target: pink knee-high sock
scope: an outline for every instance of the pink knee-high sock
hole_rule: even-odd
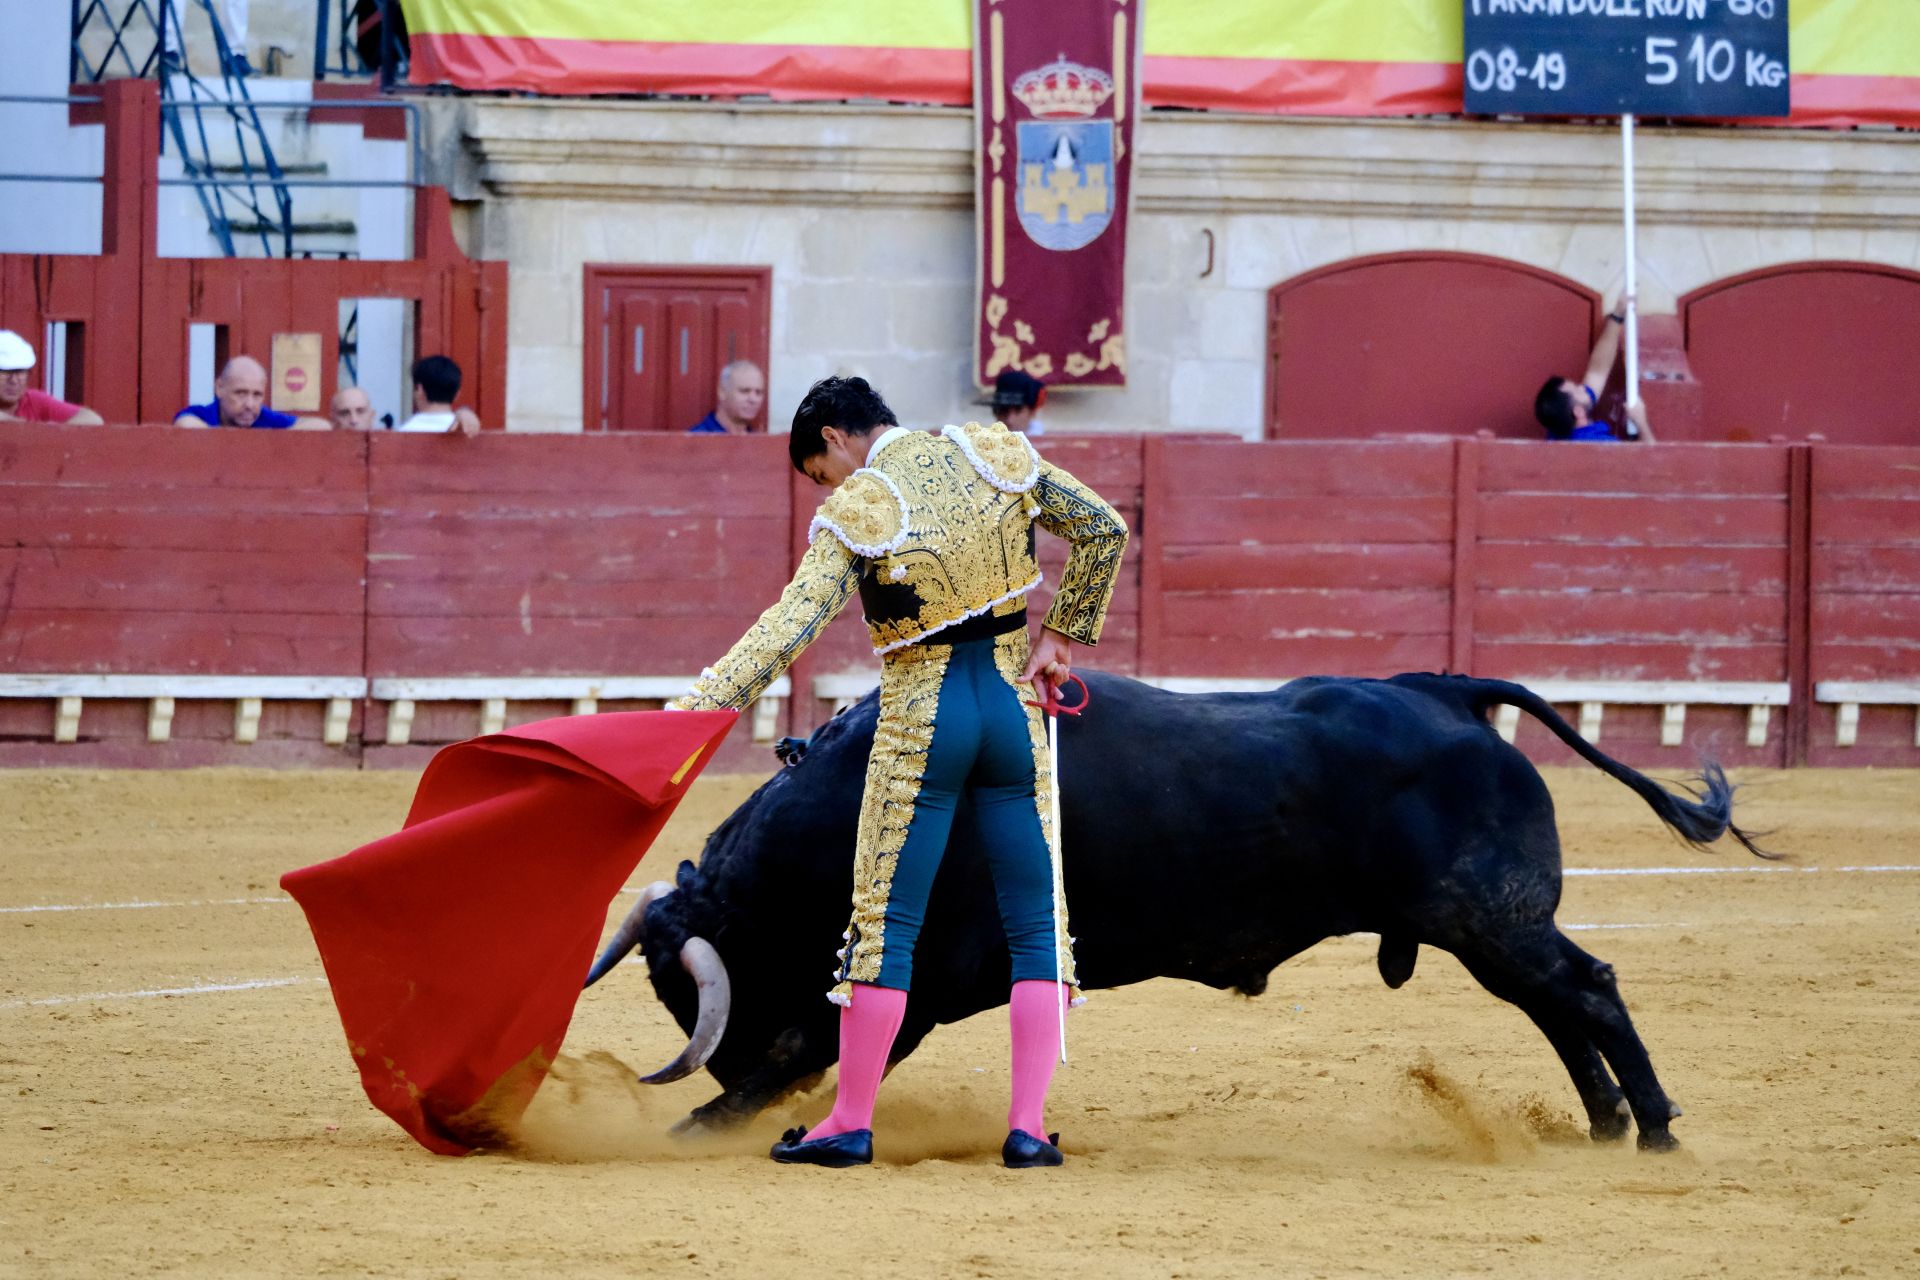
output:
[[[1044,1108],[1060,1045],[1060,990],[1053,981],[1031,980],[1014,983],[1010,996],[1011,1064],[1012,1083],[1009,1130],[1018,1129],[1045,1140]]]
[[[808,1140],[871,1128],[876,1099],[893,1042],[903,1021],[908,995],[907,991],[855,983],[849,1003],[841,1010],[839,1074],[835,1105],[827,1118],[807,1132]]]

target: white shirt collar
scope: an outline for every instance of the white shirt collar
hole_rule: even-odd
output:
[[[865,464],[869,465],[897,438],[910,433],[908,428],[897,426],[893,426],[881,434],[870,447],[866,455]]]

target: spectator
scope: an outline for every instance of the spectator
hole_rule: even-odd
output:
[[[761,413],[766,394],[764,373],[752,361],[740,359],[723,366],[718,380],[716,408],[700,421],[688,429],[689,433],[710,434],[743,434],[749,432]]]
[[[994,391],[982,402],[992,407],[998,420],[1011,430],[1031,436],[1043,435],[1045,429],[1037,417],[1037,411],[1044,402],[1046,389],[1042,381],[1022,371],[1006,369],[996,377]]]
[[[471,411],[455,407],[453,403],[462,385],[463,375],[459,365],[446,355],[432,355],[417,361],[412,368],[414,414],[395,429],[402,432],[431,433],[476,434],[480,428],[479,420]]]
[[[93,425],[102,423],[100,415],[86,407],[69,403],[27,385],[36,357],[31,345],[12,330],[0,330],[0,421],[22,421],[60,424]]]
[[[330,403],[330,418],[334,428],[344,430],[370,430],[375,424],[373,406],[365,391],[357,387],[343,387],[335,393]]]
[[[186,406],[175,416],[174,425],[189,427],[226,427],[268,429],[331,429],[327,419],[279,413],[266,405],[268,377],[265,367],[254,358],[242,355],[229,360],[216,379],[214,401],[207,404]]]
[[[1612,441],[1618,439],[1612,426],[1604,421],[1594,421],[1591,417],[1619,350],[1625,319],[1624,309],[1631,301],[1622,295],[1609,315],[1593,348],[1583,380],[1577,383],[1558,374],[1548,378],[1535,397],[1534,413],[1551,441]],[[1630,387],[1625,439],[1655,441],[1642,403]]]

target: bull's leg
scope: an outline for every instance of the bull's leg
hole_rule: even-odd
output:
[[[1594,1045],[1556,1009],[1550,1009],[1531,1002],[1521,1006],[1550,1042],[1569,1074],[1581,1098],[1589,1119],[1589,1131],[1593,1141],[1617,1141],[1624,1138],[1628,1130],[1630,1109],[1623,1092],[1616,1083]]]
[[[1591,1137],[1596,1141],[1612,1141],[1625,1137],[1628,1124],[1628,1104],[1595,1047],[1566,1011],[1564,997],[1554,992],[1548,975],[1535,971],[1521,972],[1504,956],[1456,953],[1470,972],[1489,992],[1523,1010],[1548,1040],[1565,1067],[1588,1115]]]
[[[1563,964],[1554,972],[1571,997],[1569,1003],[1587,1034],[1617,1074],[1639,1129],[1638,1145],[1642,1150],[1665,1151],[1677,1148],[1678,1143],[1669,1130],[1670,1121],[1682,1114],[1661,1088],[1648,1055],[1618,991],[1613,968],[1584,951],[1555,930],[1555,936]]]

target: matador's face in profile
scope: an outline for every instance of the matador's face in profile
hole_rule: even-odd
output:
[[[871,431],[855,437],[838,427],[828,426],[821,429],[826,448],[806,460],[803,469],[814,484],[835,490],[864,463],[866,451],[871,446]]]

